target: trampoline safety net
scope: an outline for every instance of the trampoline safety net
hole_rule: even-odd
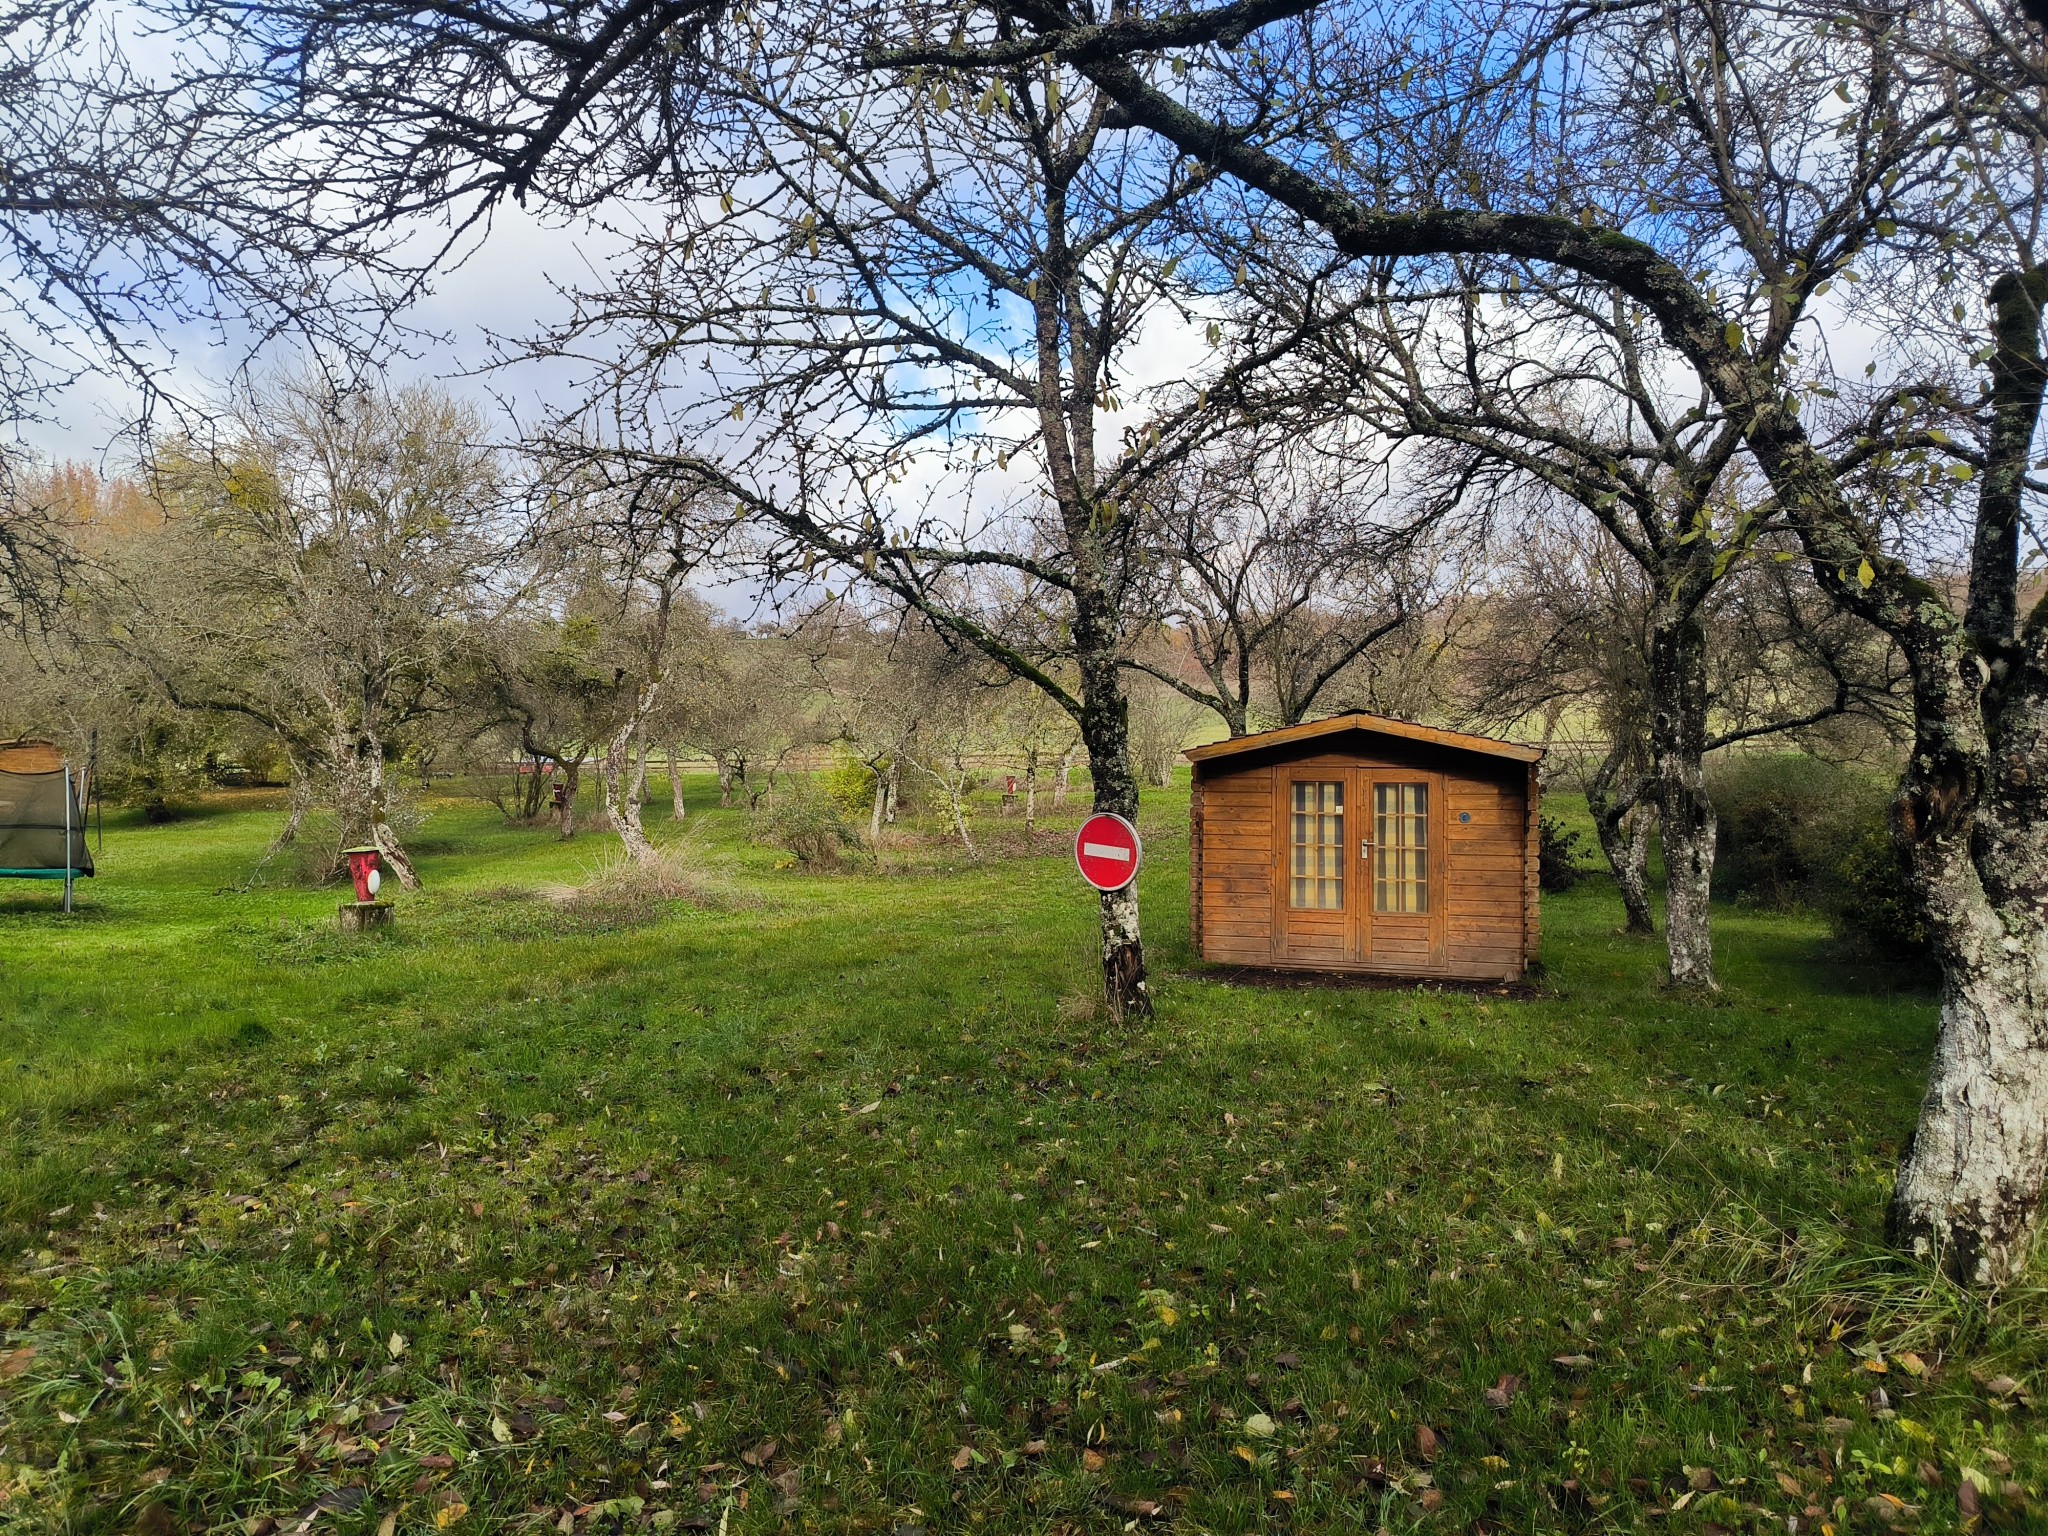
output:
[[[0,770],[0,877],[62,878],[67,866],[78,876],[93,876],[94,868],[86,843],[84,819],[68,772],[20,773]],[[70,830],[69,859],[65,856],[67,819]]]

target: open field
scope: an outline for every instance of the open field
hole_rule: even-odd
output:
[[[1420,990],[1272,990],[1203,980],[1186,950],[1185,788],[1148,797],[1143,888],[1160,1017],[1113,1032],[1093,1009],[1092,915],[1058,837],[975,864],[932,849],[911,873],[806,873],[750,840],[740,811],[654,822],[701,884],[694,899],[564,897],[607,855],[600,833],[563,846],[467,803],[436,804],[419,840],[426,892],[402,899],[396,934],[349,943],[333,931],[334,890],[237,887],[277,821],[264,796],[224,798],[165,828],[110,820],[102,871],[67,924],[47,886],[0,886],[0,1529],[74,1532],[385,1531],[1210,1531],[1951,1530],[2048,1528],[2048,1297],[2021,1287],[1986,1310],[1883,1252],[1880,1214],[1932,1041],[1932,1000],[1837,960],[1814,921],[1732,910],[1719,915],[1727,999],[1707,1006],[1657,993],[1658,947],[1614,937],[1620,907],[1603,881],[1545,901],[1546,994],[1530,1001]]]

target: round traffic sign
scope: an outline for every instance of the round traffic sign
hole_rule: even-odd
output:
[[[1096,813],[1085,821],[1076,836],[1075,856],[1082,878],[1100,891],[1116,891],[1129,884],[1137,874],[1142,855],[1142,847],[1136,828],[1123,817],[1110,813]]]

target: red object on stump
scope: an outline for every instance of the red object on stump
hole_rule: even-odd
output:
[[[359,903],[371,903],[375,895],[370,882],[373,874],[380,876],[381,864],[380,851],[373,846],[343,849]]]
[[[1085,821],[1076,836],[1075,855],[1082,878],[1100,891],[1116,891],[1129,884],[1136,877],[1142,856],[1142,847],[1136,828],[1123,817],[1110,813],[1096,813]]]

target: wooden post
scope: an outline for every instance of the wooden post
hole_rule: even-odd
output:
[[[391,927],[394,907],[389,902],[347,902],[338,907],[338,926],[343,933],[367,933]]]

